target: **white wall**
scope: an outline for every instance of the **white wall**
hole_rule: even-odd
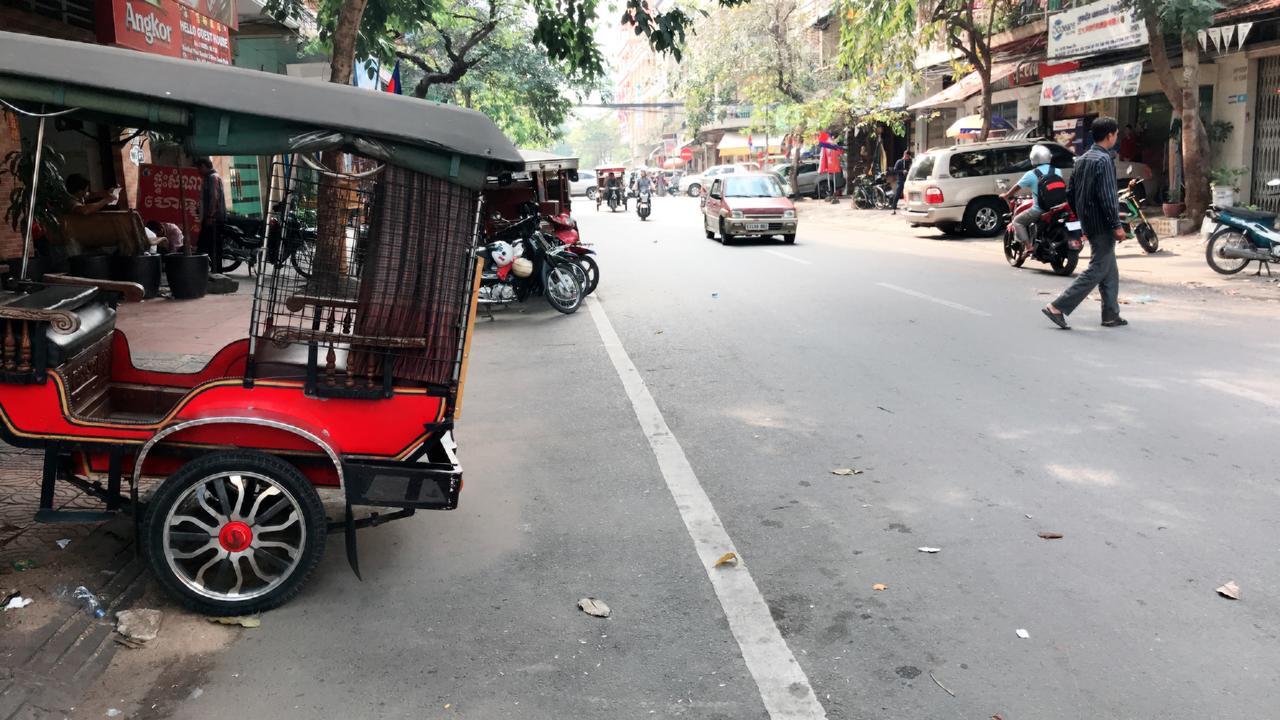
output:
[[[1249,167],[1252,163],[1251,151],[1254,130],[1252,120],[1252,109],[1256,100],[1251,91],[1256,85],[1257,61],[1251,61],[1242,53],[1235,53],[1219,59],[1212,111],[1212,120],[1232,122],[1233,129],[1226,142],[1211,145],[1211,163],[1213,167]],[[1247,173],[1240,180],[1241,200],[1247,200],[1251,178]],[[1241,95],[1245,96],[1245,102],[1237,101]]]

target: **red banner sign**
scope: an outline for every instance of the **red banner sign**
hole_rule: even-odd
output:
[[[172,57],[219,64],[230,64],[232,58],[228,25],[203,15],[174,0],[112,0],[98,3],[98,31],[99,41],[145,52]]]
[[[200,15],[234,29],[238,29],[235,0],[178,0],[184,5]]]
[[[143,220],[174,223],[182,228],[185,238],[194,245],[200,229],[200,197],[204,179],[196,169],[142,164],[139,169],[137,209]]]

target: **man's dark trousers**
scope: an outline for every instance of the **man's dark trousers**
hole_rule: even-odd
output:
[[[1102,298],[1102,321],[1119,319],[1118,294],[1119,273],[1115,253],[1115,239],[1109,236],[1099,239],[1089,238],[1091,249],[1091,258],[1087,267],[1063,293],[1053,302],[1053,306],[1066,315],[1070,315],[1095,287],[1099,288]]]

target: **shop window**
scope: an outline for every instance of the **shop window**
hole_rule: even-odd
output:
[[[951,177],[958,178],[980,177],[990,175],[993,167],[993,151],[975,151],[973,152],[963,152],[952,155],[949,168]]]
[[[1018,112],[1018,102],[1015,100],[996,104],[993,104],[991,108],[991,115],[994,124],[994,118],[1000,118],[1016,129],[1019,125]]]

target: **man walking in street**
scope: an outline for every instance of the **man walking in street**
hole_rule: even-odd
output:
[[[1118,124],[1113,118],[1101,116],[1093,121],[1090,132],[1094,144],[1076,163],[1070,181],[1069,193],[1071,204],[1081,223],[1083,232],[1091,247],[1091,258],[1088,266],[1060,296],[1042,309],[1042,313],[1061,329],[1069,329],[1066,319],[1096,286],[1102,297],[1102,326],[1117,327],[1129,324],[1119,315],[1118,296],[1119,275],[1115,254],[1115,244],[1126,237],[1120,220],[1114,160],[1111,151],[1118,139]]]
[[[912,151],[906,150],[898,161],[896,161],[893,170],[896,182],[892,197],[891,204],[892,214],[896,214],[898,204],[905,190],[905,182],[912,163]]]
[[[204,177],[201,195],[201,226],[197,241],[199,251],[209,256],[213,273],[220,272],[221,250],[220,227],[226,219],[226,205],[225,192],[221,179],[209,157],[196,160],[195,166]]]

